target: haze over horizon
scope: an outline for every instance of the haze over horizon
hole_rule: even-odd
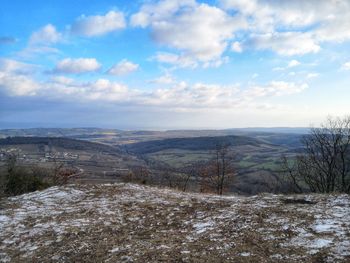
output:
[[[119,130],[124,132],[131,131],[133,132],[144,131],[166,132],[171,131],[228,131],[232,130],[241,131],[250,131],[254,132],[258,131],[265,132],[291,133],[297,133],[304,134],[309,132],[310,127],[248,127],[226,128],[197,127],[193,128],[189,127],[174,127],[176,128],[168,127],[133,127],[129,128],[107,127],[109,126],[103,127],[92,127],[84,126],[80,127],[76,126],[66,126],[68,127],[62,126],[58,127],[52,126],[37,126],[32,126],[25,127],[19,126],[14,126],[11,128],[4,128],[0,126],[0,131],[11,130],[35,130],[39,129],[46,130],[65,130],[63,129],[72,130],[76,130],[83,129],[81,130],[95,129],[105,131],[110,130],[114,130],[118,131]],[[319,127],[317,126],[311,126],[314,127]]]
[[[279,1],[261,0],[200,0],[94,1],[75,0],[73,4],[66,1],[41,0],[35,1],[3,0],[0,12],[0,128],[67,127],[95,127],[129,129],[213,129],[256,127],[303,127],[320,124],[328,115],[341,116],[350,113],[350,15],[350,1],[312,0]]]

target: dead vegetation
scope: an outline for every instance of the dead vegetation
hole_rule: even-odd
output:
[[[299,195],[287,197],[275,195],[262,195],[250,197],[222,196],[182,193],[173,190],[128,184],[115,184],[111,185],[74,185],[49,188],[43,191],[5,199],[1,201],[0,220],[0,262],[165,262],[346,262],[350,261],[350,199],[348,195]],[[285,200],[293,200],[286,205]]]

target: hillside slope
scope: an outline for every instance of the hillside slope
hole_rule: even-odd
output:
[[[196,150],[213,150],[219,145],[236,146],[249,145],[257,146],[263,142],[256,139],[244,136],[217,136],[213,137],[205,137],[183,138],[173,138],[169,139],[157,140],[135,143],[125,145],[126,149],[133,153],[140,154],[152,153],[168,149]]]
[[[61,137],[9,137],[0,139],[0,146],[13,145],[24,145],[28,144],[45,145],[60,147],[68,149],[79,150],[93,151],[100,152],[105,152],[111,154],[118,154],[122,152],[119,147],[113,147],[108,145],[86,141],[67,138]]]
[[[64,187],[53,187],[44,191],[27,194],[2,200],[0,204],[0,262],[7,262],[303,262],[350,262],[350,197],[346,195],[309,195],[289,196],[267,195],[248,197],[229,196],[223,197],[208,195],[182,193],[166,189],[160,189],[127,184],[116,184],[112,185],[72,185]]]

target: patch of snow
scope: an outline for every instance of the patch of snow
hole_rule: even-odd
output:
[[[5,253],[0,252],[0,262],[2,263],[6,263],[11,261],[11,258]]]
[[[208,222],[202,222],[194,224],[193,227],[194,227],[197,234],[200,234],[205,232],[210,229],[211,229],[214,224],[214,222],[210,221],[206,221]]]
[[[283,256],[280,254],[274,254],[270,256],[270,258],[279,259],[283,259]]]
[[[341,257],[350,256],[350,240],[343,240],[345,241],[339,242],[337,243],[336,250],[336,255],[339,255]]]
[[[9,219],[11,218],[5,215],[1,215],[0,213],[0,232],[4,226],[9,223],[11,219]]]
[[[335,230],[337,230],[337,222],[334,220],[327,219],[329,220],[324,220],[320,222],[313,226],[314,231],[318,233],[324,233],[331,232]]]
[[[114,248],[108,251],[111,253],[116,253],[120,251],[120,249],[121,248],[118,247]]]
[[[321,248],[329,246],[333,241],[333,239],[326,239],[318,238],[320,239],[316,239],[312,241],[310,247],[315,248]]]
[[[156,248],[159,249],[170,249],[170,247],[166,245],[162,245],[164,244],[161,245]]]
[[[121,258],[121,262],[133,262],[133,258],[129,256],[122,256]]]

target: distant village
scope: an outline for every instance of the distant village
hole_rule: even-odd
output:
[[[18,161],[22,164],[26,164],[28,165],[41,163],[43,164],[56,162],[65,163],[72,166],[77,167],[79,160],[80,155],[74,153],[63,151],[64,152],[54,151],[52,147],[49,147],[45,145],[39,152],[29,153],[20,148],[16,147],[0,148],[0,163],[4,163],[10,155],[15,155]],[[131,169],[125,168],[109,167],[105,167],[103,171],[94,170],[93,174],[101,173],[100,175],[102,179],[107,177],[111,177],[115,178],[120,176],[129,174]],[[84,166],[90,161],[84,161],[84,164],[80,163],[78,170],[80,170],[79,174],[83,174],[83,171],[87,172]]]
[[[45,152],[33,155],[24,154],[21,148],[12,147],[3,149],[5,148],[0,149],[0,161],[5,161],[9,155],[16,155],[16,156],[19,161],[26,162],[38,161],[43,163],[52,161],[56,160],[65,161],[73,160],[77,160],[79,159],[79,155],[68,152]]]

